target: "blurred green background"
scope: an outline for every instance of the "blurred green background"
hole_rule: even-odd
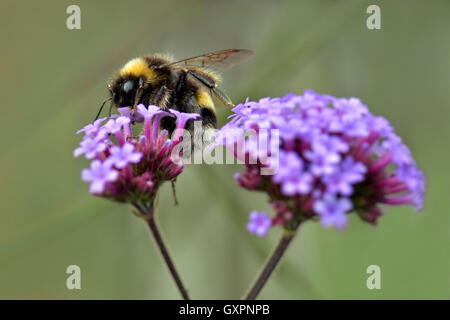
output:
[[[424,214],[417,214],[410,208],[387,207],[378,227],[373,227],[352,216],[349,228],[339,232],[312,222],[304,224],[281,266],[259,297],[269,299],[450,299],[450,171],[448,166],[450,101],[450,3],[446,1],[246,1],[21,1],[3,0],[0,4],[0,89],[0,298],[80,299],[178,299],[179,295],[144,223],[131,214],[129,208],[89,195],[87,184],[80,181],[80,170],[89,164],[85,159],[73,159],[72,152],[81,139],[74,132],[92,120],[106,94],[105,84],[111,73],[129,59],[145,53],[170,52],[180,59],[219,49],[234,48],[252,48],[257,54],[251,61],[226,73],[222,87],[236,102],[292,92],[301,93],[306,88],[334,95],[360,97],[374,113],[387,117],[409,146],[427,177],[427,192]],[[178,180],[177,189],[180,206],[173,206],[169,184],[160,191],[159,222],[178,268],[193,298],[214,299],[240,298],[277,242],[281,229],[273,229],[265,239],[248,234],[245,227],[250,210],[270,210],[264,194],[248,192],[236,186],[232,173],[242,169],[232,165],[201,166],[188,166]],[[73,264],[81,266],[81,290],[66,290],[66,267]],[[371,3],[381,6],[382,30],[368,30],[366,9]],[[71,3],[81,6],[81,30],[68,30],[66,9]],[[371,264],[380,265],[382,290],[368,290],[366,268]],[[219,107],[219,124],[223,125],[230,110]]]

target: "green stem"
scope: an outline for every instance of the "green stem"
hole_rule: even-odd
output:
[[[260,292],[267,282],[280,261],[289,245],[294,237],[298,228],[299,224],[294,227],[294,230],[285,231],[282,236],[277,246],[274,250],[264,266],[258,277],[245,297],[245,300],[255,300]]]
[[[182,282],[181,278],[178,273],[172,260],[158,228],[155,221],[154,207],[153,202],[145,209],[137,204],[134,204],[135,208],[142,214],[146,217],[146,221],[148,225],[158,247],[176,285],[181,295],[184,300],[190,300],[188,293]]]

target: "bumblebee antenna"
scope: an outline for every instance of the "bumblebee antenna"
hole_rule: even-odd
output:
[[[110,98],[108,98],[103,101],[99,110],[94,120],[95,122],[98,119],[105,104],[108,100],[112,99],[112,97]]]
[[[111,103],[109,108],[109,112],[108,115],[110,119],[111,115],[111,114],[114,103],[113,104],[114,100],[114,95],[115,97],[114,93],[111,98]]]

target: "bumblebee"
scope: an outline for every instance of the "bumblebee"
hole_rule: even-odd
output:
[[[110,113],[112,108],[130,107],[134,112],[137,105],[141,103],[146,106],[155,105],[164,110],[171,108],[186,113],[199,113],[204,128],[216,128],[217,122],[214,103],[212,97],[215,97],[226,106],[233,106],[230,98],[217,87],[219,80],[218,74],[229,68],[246,60],[255,55],[251,50],[231,49],[213,52],[175,62],[165,56],[151,55],[138,57],[129,61],[117,72],[108,85],[110,96],[106,101],[111,100]],[[175,129],[175,118],[166,117],[161,120],[161,127],[171,132]],[[188,121],[187,129],[192,130],[194,121]],[[100,115],[103,105],[101,106],[96,118]]]

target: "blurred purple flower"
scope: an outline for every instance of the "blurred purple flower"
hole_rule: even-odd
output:
[[[253,233],[261,237],[266,235],[267,232],[271,226],[271,220],[269,216],[266,212],[262,212],[252,211],[249,216],[249,220],[250,220],[247,225],[247,230],[251,233]]]
[[[307,150],[304,154],[305,158],[310,161],[310,169],[312,174],[316,176],[322,176],[320,175],[331,174],[335,169],[336,171],[336,166],[339,162],[341,160],[341,156],[337,153],[333,151],[329,152],[315,152],[312,150]]]
[[[284,195],[288,196],[292,196],[296,194],[305,194],[309,193],[312,187],[313,180],[313,176],[309,173],[304,171],[302,159],[297,156],[297,153],[293,152],[285,152],[281,151],[279,157],[279,168],[277,173],[272,177],[272,181],[276,183],[281,184],[281,190]]]
[[[347,156],[340,164],[335,171],[328,175],[323,176],[322,180],[327,189],[326,188],[326,192],[334,194],[339,193],[346,196],[353,194],[353,185],[364,180],[365,174],[367,171],[366,167],[360,162],[355,163],[352,156]]]
[[[352,209],[352,202],[347,198],[337,198],[335,195],[325,194],[322,199],[315,202],[313,208],[314,212],[319,216],[321,223],[324,227],[329,227],[333,225],[338,229],[343,229],[347,224],[348,219],[347,218],[346,213]]]
[[[278,98],[263,98],[256,102],[247,100],[233,108],[233,114],[229,123],[218,132],[215,145],[222,144],[233,152],[234,156],[245,163],[245,172],[234,176],[237,181],[244,188],[266,192],[276,212],[273,225],[281,225],[289,229],[301,222],[318,216],[324,226],[333,225],[342,229],[347,223],[347,215],[352,209],[365,221],[375,225],[382,214],[379,204],[403,205],[408,203],[418,209],[422,209],[425,190],[425,178],[423,172],[419,170],[408,148],[394,132],[393,128],[385,118],[372,115],[359,98],[338,98],[328,95],[321,95],[307,89],[302,96],[291,94]],[[270,148],[265,154],[258,149],[260,137],[264,132],[263,128],[280,132],[278,138],[279,152]],[[263,174],[263,169],[274,168],[273,175]],[[247,134],[250,130],[257,133],[257,137],[251,137]]]

